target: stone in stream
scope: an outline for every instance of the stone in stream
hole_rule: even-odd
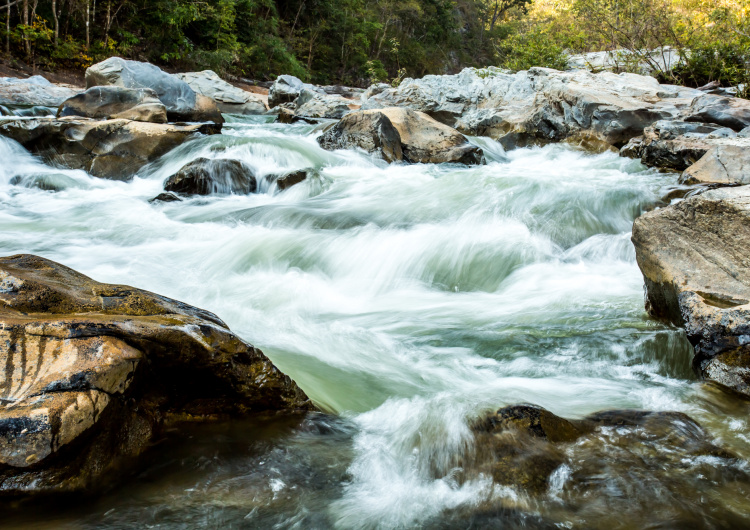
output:
[[[198,94],[184,81],[163,71],[156,66],[149,63],[127,60],[117,57],[113,57],[89,67],[86,71],[86,89],[97,86],[116,86],[128,88],[145,88],[152,89],[166,108],[169,120],[177,122],[187,121],[192,122],[199,122],[210,121],[221,124],[224,120],[215,102],[208,97]]]
[[[681,182],[688,185],[703,184],[738,185],[750,184],[750,138],[738,138],[733,144],[717,145],[709,149],[704,156],[682,173]]]
[[[694,121],[721,125],[738,131],[750,126],[750,101],[741,98],[731,97],[725,97],[716,95],[706,94],[695,98],[688,113],[687,121]]]
[[[465,478],[471,478],[478,472],[491,476],[495,483],[516,488],[524,493],[534,495],[546,494],[550,486],[553,474],[564,465],[573,472],[564,486],[574,491],[583,486],[591,497],[596,494],[590,487],[590,478],[602,475],[606,467],[613,467],[606,472],[611,480],[618,474],[628,475],[638,471],[649,471],[652,466],[667,470],[682,463],[684,459],[705,456],[732,459],[733,455],[713,444],[706,432],[691,418],[679,412],[656,412],[629,410],[602,411],[578,420],[568,420],[557,416],[544,408],[532,405],[517,405],[503,408],[480,419],[471,426],[476,440],[473,454],[464,460]],[[744,481],[750,483],[750,477],[744,476]],[[612,429],[616,429],[617,436],[612,436]]]
[[[416,163],[441,163],[484,164],[484,155],[481,149],[471,144],[466,137],[454,129],[438,122],[425,114],[408,109],[390,108],[386,109],[361,111],[348,114],[317,139],[322,148],[330,150],[359,148],[371,153],[375,153],[388,162],[402,161]]]
[[[183,199],[174,193],[170,192],[163,192],[148,201],[149,203],[164,202],[181,202]]]
[[[255,192],[257,188],[257,181],[250,167],[238,160],[226,159],[212,159],[200,158],[187,164],[166,180],[164,185],[165,191],[190,195],[231,194],[247,194]]]
[[[175,74],[174,76],[187,83],[196,93],[207,97],[215,101],[221,111],[227,113],[249,115],[257,115],[264,114],[268,109],[267,105],[258,95],[236,87],[223,80],[214,72],[210,70],[205,71]]]
[[[57,107],[66,100],[76,95],[77,92],[70,87],[53,84],[43,77],[38,75],[23,79],[7,77],[0,79],[0,105],[12,105]]]
[[[140,88],[136,89],[113,86],[96,86],[65,101],[58,110],[57,117],[77,116],[98,119],[126,119],[136,121],[156,123],[167,123],[167,114],[166,109],[153,90]]]
[[[739,392],[750,395],[750,258],[750,185],[712,190],[669,207],[646,213],[635,221],[632,238],[636,250],[637,260],[645,280],[647,295],[647,308],[653,316],[683,327],[695,350],[694,367],[703,375]]]
[[[122,285],[103,284],[50,260],[30,255],[18,255],[0,259],[0,366],[4,366],[0,382],[0,496],[91,491],[131,470],[133,461],[157,439],[162,428],[183,420],[194,421],[264,411],[310,410],[309,400],[291,379],[279,371],[264,354],[233,334],[221,320],[210,312],[149,292]]]
[[[31,152],[40,156],[47,163],[73,169],[82,169],[97,177],[119,180],[129,180],[145,165],[154,161],[174,148],[193,138],[220,133],[221,125],[212,123],[187,125],[147,123],[121,119],[98,121],[76,118],[0,119],[0,135],[13,139]]]
[[[310,169],[301,169],[303,170],[294,171],[278,177],[275,179],[277,186],[280,190],[284,190],[289,188],[307,179],[309,175],[314,170]]]

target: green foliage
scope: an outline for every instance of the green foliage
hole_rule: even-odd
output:
[[[537,66],[559,69],[565,69],[567,65],[567,56],[558,36],[550,32],[548,26],[535,26],[526,31],[510,31],[508,37],[499,42],[497,48],[499,59],[499,65],[513,71],[525,70],[532,67]]]

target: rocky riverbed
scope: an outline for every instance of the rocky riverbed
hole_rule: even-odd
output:
[[[0,172],[0,198],[4,206],[0,292],[5,374],[0,419],[0,492],[9,498],[100,491],[125,483],[133,498],[100,497],[103,525],[159,524],[354,527],[464,526],[468,525],[612,527],[628,512],[635,526],[671,524],[720,528],[747,525],[748,474],[747,401],[750,390],[747,236],[750,101],[657,83],[650,76],[537,69],[513,74],[490,68],[361,89],[311,86],[282,75],[263,98],[232,86],[211,72],[170,75],[151,65],[114,58],[90,68],[81,93],[39,81],[0,80],[0,149],[7,163]],[[97,514],[78,508],[50,513],[47,523],[94,524]],[[13,516],[19,527],[39,519],[23,509]],[[192,449],[179,444],[180,433],[198,440]],[[157,511],[140,520],[146,501]],[[170,472],[158,479],[161,458]],[[164,292],[172,299],[121,283]]]

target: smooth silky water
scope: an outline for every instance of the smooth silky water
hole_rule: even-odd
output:
[[[0,138],[0,254],[33,253],[58,261],[100,281],[127,284],[157,292],[215,312],[239,335],[260,348],[329,415],[266,417],[220,424],[189,426],[168,434],[145,458],[145,465],[122,486],[69,508],[19,508],[4,515],[6,525],[19,527],[120,528],[369,528],[453,527],[714,528],[750,526],[750,495],[745,478],[750,451],[748,404],[696,379],[690,366],[692,350],[681,331],[650,319],[644,311],[643,281],[629,236],[634,218],[654,205],[676,178],[612,153],[593,155],[561,145],[504,152],[492,139],[475,138],[488,157],[487,166],[391,165],[354,151],[325,152],[315,142],[320,126],[271,124],[266,119],[230,117],[222,135],[202,138],[181,146],[125,184],[43,165],[14,143]],[[566,418],[579,418],[595,411],[625,408],[684,411],[702,424],[719,444],[741,458],[677,458],[674,469],[651,470],[635,448],[623,447],[610,435],[596,458],[575,445],[543,495],[496,485],[484,475],[460,481],[459,456],[474,443],[469,424],[485,412],[517,402],[538,404]],[[237,158],[250,165],[260,177],[313,166],[316,176],[281,193],[262,178],[259,194],[199,197],[176,203],[149,203],[169,175],[198,157]],[[577,465],[600,464],[584,489],[568,486]]]

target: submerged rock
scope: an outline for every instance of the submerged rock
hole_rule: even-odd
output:
[[[167,115],[166,108],[157,97],[156,93],[149,89],[135,89],[112,86],[101,87],[97,86],[92,88],[65,101],[58,110],[57,117],[77,116],[98,119],[125,119],[144,122],[161,123],[167,123]]]
[[[404,161],[415,163],[443,163],[450,162],[466,164],[484,164],[484,155],[481,149],[469,143],[467,138],[456,130],[438,122],[423,113],[401,108],[389,108],[380,110],[359,111],[349,114],[323,134],[318,140],[322,147],[329,150],[359,148],[371,153],[375,153],[388,162]]]
[[[637,259],[645,280],[647,293],[647,308],[652,315],[684,327],[688,338],[695,348],[694,366],[702,375],[748,395],[747,374],[750,367],[750,348],[747,344],[750,333],[750,262],[747,251],[750,241],[750,186],[712,190],[669,207],[647,213],[635,221],[632,238],[636,249]]]
[[[0,79],[0,105],[13,105],[58,107],[66,100],[76,95],[76,91],[70,88],[53,84],[41,76],[34,76],[24,79],[6,77]]]
[[[566,483],[555,486],[574,491],[589,484],[588,494],[596,495],[590,488],[590,478],[606,473],[608,480],[616,480],[621,476],[658,467],[666,468],[683,464],[685,458],[704,456],[732,459],[733,455],[716,446],[699,424],[686,415],[678,412],[656,412],[629,410],[619,410],[599,412],[578,420],[566,420],[540,407],[532,405],[517,405],[503,408],[479,420],[473,427],[476,443],[473,457],[467,460],[467,478],[477,471],[492,476],[494,483],[513,487],[527,494],[538,495],[547,492],[552,485],[553,476],[563,470],[567,476]]]
[[[5,367],[0,388],[0,494],[71,492],[89,489],[125,470],[134,457],[142,453],[171,419],[207,419],[228,414],[245,414],[257,411],[307,409],[311,407],[304,393],[260,352],[233,334],[220,319],[206,311],[158,295],[127,286],[102,284],[57,263],[35,256],[21,255],[0,259],[1,317],[0,359]]]
[[[257,188],[257,181],[251,169],[241,161],[229,159],[212,159],[200,158],[182,167],[176,174],[169,177],[165,182],[165,191],[193,195],[226,194],[246,194],[255,192]]]
[[[122,119],[99,121],[69,118],[51,119],[10,119],[0,120],[0,134],[18,142],[31,152],[41,156],[47,163],[73,169],[82,169],[94,176],[116,180],[129,180],[146,164],[157,159],[172,149],[195,137],[202,135],[218,134],[222,127],[217,124],[176,125],[139,122]]]
[[[224,121],[219,110],[214,101],[207,97],[196,93],[186,82],[166,73],[156,66],[152,64],[112,57],[100,63],[93,65],[86,70],[86,89],[97,86],[116,86],[128,88],[145,88],[152,89],[160,100],[166,107],[169,120],[177,122],[186,121],[202,122],[209,121],[220,124]]]
[[[221,112],[248,115],[255,115],[264,114],[268,109],[263,100],[255,94],[238,88],[223,80],[214,72],[210,70],[206,71],[174,74],[174,76],[187,83],[196,93],[207,97],[216,102]]]
[[[149,200],[149,203],[162,202],[181,202],[183,199],[176,194],[171,192],[164,192]]]

